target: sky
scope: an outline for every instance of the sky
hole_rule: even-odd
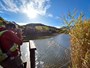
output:
[[[69,11],[72,12],[72,15],[74,10],[78,11],[77,12],[77,16],[80,12],[84,12],[82,13],[84,14],[86,18],[90,18],[90,0],[0,0],[0,16],[4,18],[6,20],[10,21],[14,21],[20,25],[23,25],[31,23],[41,23],[47,25],[56,27],[60,27],[65,26],[65,24],[61,18],[65,16],[67,16],[67,15]]]

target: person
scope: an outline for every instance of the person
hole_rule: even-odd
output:
[[[22,30],[15,24],[13,23],[9,23],[5,25],[7,27],[5,28],[15,33],[19,38],[23,40],[22,34]],[[20,50],[20,45],[19,47],[19,52]]]
[[[8,23],[7,25],[6,23],[6,29],[10,30],[16,34],[20,39],[23,39],[22,35],[22,31],[16,24],[12,23]]]
[[[8,56],[1,62],[0,61],[0,65],[4,68],[24,68],[22,61],[20,57],[20,53],[18,47],[20,47],[21,44],[22,46],[22,39],[17,36],[13,31],[9,30],[8,31],[5,27],[6,22],[5,24],[4,20],[1,19],[0,22],[0,32],[5,31],[0,37],[0,46],[3,52],[4,53]]]

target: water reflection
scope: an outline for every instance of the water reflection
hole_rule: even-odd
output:
[[[21,54],[22,56],[21,57],[23,62],[27,62],[29,58],[30,53],[29,52],[29,42],[24,42],[21,47]]]
[[[35,68],[58,68],[62,66],[70,61],[70,36],[65,34],[61,34],[61,35],[56,36],[52,38],[37,40],[33,40],[34,44],[35,44],[37,49],[36,56],[36,63],[37,67]]]

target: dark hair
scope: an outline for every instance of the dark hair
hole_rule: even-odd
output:
[[[16,28],[16,25],[12,23],[8,23],[6,26],[7,30],[8,29]]]

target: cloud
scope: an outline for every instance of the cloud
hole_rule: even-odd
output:
[[[59,20],[61,19],[60,16],[56,16],[55,18]]]
[[[51,5],[50,4],[50,0],[0,0],[0,11],[4,11],[15,12],[17,13],[18,12],[26,14],[29,18],[33,18],[39,15],[43,16],[47,14],[47,9],[49,9]],[[49,14],[50,18],[51,17],[53,16]]]
[[[47,14],[47,16],[52,18],[53,16],[53,14]]]
[[[61,26],[54,26],[57,28],[61,28]]]
[[[4,1],[1,0],[0,3],[0,12],[2,10],[6,11],[15,12],[19,11],[18,7],[17,6],[14,2],[14,0],[2,0]]]
[[[29,23],[23,22],[24,23],[20,22],[17,22],[17,24],[21,25],[25,25]]]

